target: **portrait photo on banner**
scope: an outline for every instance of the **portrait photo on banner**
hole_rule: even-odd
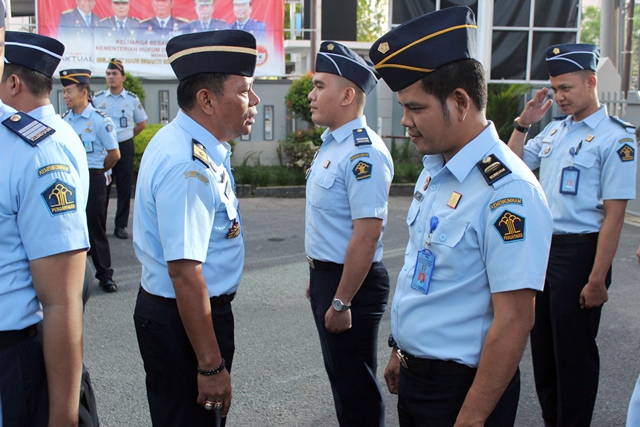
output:
[[[285,74],[284,57],[284,2],[280,0],[60,0],[56,1],[36,0],[37,33],[59,39],[66,47],[59,69],[72,68],[85,68],[97,73],[103,72],[110,58],[116,57],[122,60],[128,71],[139,77],[151,79],[174,79],[165,50],[167,41],[177,35],[195,32],[232,29],[250,32],[257,38],[257,59],[256,76],[280,76]]]

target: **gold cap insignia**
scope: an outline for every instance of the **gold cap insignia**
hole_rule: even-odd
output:
[[[491,157],[486,157],[481,161],[485,164],[490,163],[492,161]]]
[[[560,53],[560,49],[556,47],[556,48],[553,49],[553,53],[556,55]]]
[[[335,46],[332,44],[328,44],[327,47],[328,50],[331,51],[333,50]]]
[[[15,114],[11,116],[10,119],[13,122],[17,122],[21,120],[21,119],[20,115],[16,114]]]
[[[387,53],[390,49],[388,42],[384,42],[379,45],[377,50],[381,53],[383,54]]]

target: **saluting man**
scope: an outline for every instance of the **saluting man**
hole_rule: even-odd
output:
[[[324,41],[316,57],[316,73],[313,78],[313,89],[308,96],[314,123],[328,127],[322,135],[322,144],[307,174],[305,248],[310,268],[310,283],[307,291],[320,340],[325,366],[332,389],[338,419],[341,426],[384,426],[384,404],[377,376],[377,339],[379,323],[387,304],[390,285],[387,271],[382,261],[382,237],[387,218],[388,194],[393,175],[393,161],[383,141],[367,124],[364,110],[367,95],[377,84],[378,76],[371,64],[345,46],[332,41]]]
[[[636,156],[637,146],[633,126],[607,114],[606,106],[599,104],[596,72],[600,52],[597,46],[586,44],[566,44],[547,47],[546,55],[551,89],[558,105],[565,115],[558,117],[539,134],[524,145],[529,127],[540,120],[554,102],[547,99],[548,87],[539,90],[516,121],[509,145],[532,170],[539,168],[539,176],[553,215],[553,236],[544,292],[538,292],[536,299],[536,322],[531,334],[532,357],[536,387],[545,424],[549,426],[590,426],[597,393],[599,373],[599,355],[596,340],[603,305],[608,299],[608,288],[611,282],[611,265],[615,255],[624,219],[627,201],[635,198]]]
[[[529,169],[499,138],[494,125],[485,118],[487,91],[484,68],[475,58],[477,28],[473,12],[467,7],[450,7],[410,20],[386,34],[372,44],[369,54],[382,78],[398,96],[403,112],[402,123],[423,159],[424,168],[415,186],[414,197],[407,216],[409,239],[392,304],[390,345],[394,347],[384,375],[391,393],[398,393],[398,413],[401,426],[512,426],[515,422],[520,387],[519,364],[534,318],[534,291],[542,289],[552,229],[551,216],[541,187]]]
[[[91,71],[84,69],[70,69],[60,71],[60,77],[63,88],[63,97],[68,110],[62,118],[73,127],[83,143],[87,156],[90,180],[89,198],[87,205],[87,218],[91,247],[89,252],[93,261],[100,287],[106,292],[117,292],[117,286],[113,279],[113,273],[109,243],[106,233],[106,188],[104,172],[114,166],[120,157],[115,128],[111,119],[105,114],[94,108],[90,101],[90,83]]]
[[[96,94],[93,101],[96,108],[106,114],[114,121],[115,125],[121,158],[113,167],[113,178],[115,178],[117,189],[117,208],[115,218],[114,235],[121,239],[128,239],[130,234],[126,231],[129,217],[133,178],[135,148],[133,138],[141,132],[146,126],[147,115],[137,95],[124,89],[123,85],[126,78],[123,63],[119,60],[113,57],[109,62],[106,72],[106,81],[109,88]],[[106,194],[106,205],[108,206],[111,187],[112,182],[108,184]]]
[[[134,217],[134,250],[142,266],[141,288],[137,298],[134,319],[138,342],[146,373],[146,385],[153,426],[197,426],[214,425],[216,413],[226,418],[232,398],[230,374],[235,350],[233,313],[231,303],[239,286],[244,263],[244,238],[241,218],[230,166],[230,145],[225,141],[250,133],[260,99],[252,90],[257,54],[255,38],[249,33],[232,30],[177,35],[165,46],[169,61],[179,81],[177,91],[180,110],[175,119],[155,135],[143,155],[136,190]]]
[[[89,242],[84,211],[86,200],[82,182],[68,148],[59,138],[52,138],[56,130],[22,112],[18,112],[0,102],[0,137],[3,153],[0,159],[0,226],[0,253],[2,257],[0,274],[0,424],[7,426],[29,425],[34,427],[77,425],[82,367],[82,286],[86,254]],[[5,3],[0,0],[0,42],[4,44]],[[5,64],[3,51],[0,55],[0,74]]]

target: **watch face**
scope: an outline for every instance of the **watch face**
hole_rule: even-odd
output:
[[[337,299],[334,299],[332,303],[333,308],[337,311],[341,311],[343,307],[343,305],[341,301]]]

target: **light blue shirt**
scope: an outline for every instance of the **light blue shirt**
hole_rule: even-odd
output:
[[[307,256],[317,260],[344,264],[347,249],[353,233],[353,220],[365,218],[378,218],[383,220],[383,233],[386,226],[389,188],[394,174],[393,162],[388,150],[381,138],[366,125],[366,118],[362,116],[331,132],[327,129],[322,136],[323,142],[310,168],[307,179],[306,192],[306,210],[305,249]],[[353,132],[357,129],[363,129],[372,144],[355,145]],[[379,262],[383,258],[382,232],[377,244],[373,262]]]
[[[107,114],[114,122],[116,129],[118,142],[122,142],[130,139],[134,137],[134,128],[136,124],[146,121],[148,118],[142,105],[136,95],[123,89],[119,94],[115,95],[109,90],[102,91],[95,95],[93,100],[96,108]],[[120,126],[126,122],[126,127]],[[127,119],[123,121],[122,117]]]
[[[107,154],[107,151],[119,148],[115,128],[112,120],[103,113],[96,109],[90,104],[79,114],[75,114],[72,110],[68,110],[62,118],[69,123],[82,142],[86,151],[88,167],[91,169],[100,169],[104,168],[104,160]]]
[[[635,198],[636,169],[637,161],[637,145],[632,128],[625,128],[611,119],[607,114],[606,106],[602,106],[599,110],[580,122],[574,122],[572,116],[552,122],[537,136],[525,144],[524,161],[532,169],[540,168],[539,178],[549,203],[554,222],[554,234],[578,234],[599,232],[604,217],[603,200],[629,200]],[[580,171],[577,194],[573,195],[560,193],[562,170],[572,165]],[[570,153],[571,147],[575,150],[579,147],[578,153],[573,159]],[[633,149],[633,160],[627,155]]]
[[[86,199],[80,190],[82,184],[76,169],[67,154],[68,150],[64,144],[51,137],[46,137],[34,147],[0,124],[0,138],[4,152],[0,159],[0,185],[3,190],[0,194],[0,290],[0,330],[19,330],[40,322],[42,315],[30,272],[29,261],[74,250],[87,249],[89,245],[85,211]],[[4,120],[16,111],[0,103],[0,121]]]
[[[491,294],[527,288],[537,290],[543,289],[552,231],[552,219],[541,187],[529,169],[498,137],[495,126],[491,123],[481,134],[465,146],[446,165],[442,155],[424,156],[424,168],[415,187],[414,198],[407,217],[409,236],[404,265],[399,275],[391,310],[392,334],[400,349],[418,357],[453,361],[477,368],[486,336],[494,317]],[[418,251],[427,248],[435,254],[435,265],[427,295],[411,287]],[[489,185],[477,164],[492,171],[500,171],[502,166],[496,168],[486,159],[492,154],[511,171]],[[435,215],[439,221],[427,246],[431,220]],[[425,191],[425,184],[430,176],[430,182]]]
[[[194,260],[202,263],[202,273],[207,285],[210,297],[233,293],[239,287],[244,261],[244,239],[242,231],[236,238],[228,238],[235,221],[242,227],[237,198],[232,189],[230,171],[222,164],[227,163],[230,153],[228,144],[219,142],[213,135],[180,110],[177,117],[157,133],[150,142],[142,158],[136,189],[134,212],[133,241],[136,255],[142,265],[141,286],[151,294],[175,299],[175,291],[168,273],[167,262],[184,259]],[[203,145],[206,155],[194,156],[194,140]]]
[[[28,113],[31,117],[36,118],[57,131],[51,137],[65,146],[67,156],[68,156],[80,177],[80,181],[83,185],[84,197],[87,201],[89,189],[89,174],[87,160],[87,156],[83,145],[78,136],[71,126],[60,117],[55,111],[53,105],[50,104],[33,110]]]

